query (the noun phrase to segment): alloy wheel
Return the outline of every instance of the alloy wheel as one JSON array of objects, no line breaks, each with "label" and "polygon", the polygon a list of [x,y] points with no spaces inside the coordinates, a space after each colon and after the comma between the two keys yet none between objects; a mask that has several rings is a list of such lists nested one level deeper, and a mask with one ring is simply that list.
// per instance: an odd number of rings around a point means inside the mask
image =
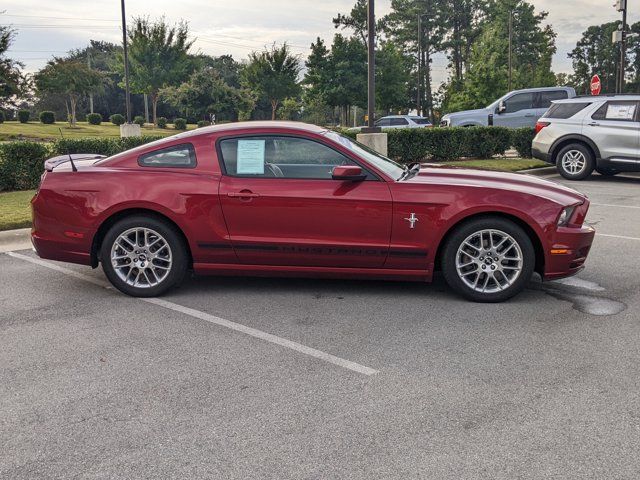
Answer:
[{"label": "alloy wheel", "polygon": [[141,288],[150,288],[162,283],[170,273],[173,261],[171,247],[165,238],[156,231],[150,228],[136,227],[127,230],[120,234],[112,244],[110,259],[115,272],[121,280],[132,287]]},{"label": "alloy wheel", "polygon": [[479,293],[493,293],[503,291],[510,287],[520,275],[523,269],[523,255],[521,247],[512,236],[502,231],[493,229],[484,229],[473,233],[464,240],[459,247],[456,254],[456,270],[459,277],[466,286]]},{"label": "alloy wheel", "polygon": [[568,150],[563,156],[561,161],[562,167],[566,172],[572,175],[578,175],[585,169],[587,162],[586,158],[583,152],[576,150]]}]

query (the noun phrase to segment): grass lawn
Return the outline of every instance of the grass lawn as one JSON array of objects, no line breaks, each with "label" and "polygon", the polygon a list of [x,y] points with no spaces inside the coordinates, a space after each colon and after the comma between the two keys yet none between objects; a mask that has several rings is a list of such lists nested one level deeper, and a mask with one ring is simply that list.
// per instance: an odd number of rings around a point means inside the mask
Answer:
[{"label": "grass lawn", "polygon": [[0,231],[29,227],[31,226],[31,218],[30,201],[35,193],[34,189],[26,191],[4,192],[0,193]]},{"label": "grass lawn", "polygon": [[[68,123],[59,121],[51,125],[47,125],[34,121],[24,124],[14,121],[7,121],[0,124],[0,141],[15,140],[20,138],[26,140],[43,140],[60,139],[60,133],[59,128],[62,129],[63,135],[70,138],[91,137],[119,137],[120,133],[119,126],[114,125],[109,122],[104,122],[100,125],[91,125],[86,122],[78,122],[76,128],[70,128]],[[167,129],[160,129],[145,125],[142,129],[142,135],[167,136],[175,134],[180,132],[173,128],[173,125],[169,125]],[[196,125],[188,125],[188,129],[195,129]]]},{"label": "grass lawn", "polygon": [[550,164],[534,159],[512,158],[493,158],[489,159],[479,159],[461,160],[442,162],[441,164],[445,165],[469,168],[473,168],[496,171],[507,171],[512,172],[536,168],[549,167]]}]

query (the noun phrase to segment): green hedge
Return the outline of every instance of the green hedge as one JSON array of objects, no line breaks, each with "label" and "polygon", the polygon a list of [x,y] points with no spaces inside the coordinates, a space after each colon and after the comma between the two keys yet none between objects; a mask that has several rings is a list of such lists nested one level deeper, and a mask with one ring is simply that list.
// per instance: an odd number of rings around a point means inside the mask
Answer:
[{"label": "green hedge", "polygon": [[21,190],[34,188],[38,186],[40,177],[44,170],[44,161],[48,158],[69,153],[92,153],[110,156],[149,142],[163,138],[155,136],[146,136],[142,137],[112,138],[88,138],[72,139],[68,138],[60,139],[50,144],[25,141],[17,141],[0,144],[0,190]]},{"label": "green hedge", "polygon": [[39,119],[42,124],[54,124],[55,122],[55,112],[51,111],[43,111],[39,113]]},{"label": "green hedge", "polygon": [[[534,135],[533,129],[510,129],[502,127],[453,127],[451,128],[404,129],[388,130],[388,150],[389,156],[403,163],[409,163],[419,161],[441,161],[454,160],[462,157],[485,158],[503,154],[512,147],[517,149],[520,156],[527,158],[531,156],[531,141]],[[344,134],[355,139],[358,132],[351,130],[339,130]]]},{"label": "green hedge", "polygon": [[174,128],[177,130],[186,130],[187,128],[187,123],[186,119],[182,118],[176,118],[174,121]]},{"label": "green hedge", "polygon": [[90,113],[86,115],[87,122],[92,125],[101,125],[102,121],[102,115],[99,113]]},{"label": "green hedge", "polygon": [[143,136],[139,137],[111,138],[81,138],[77,139],[65,138],[57,140],[51,145],[52,156],[70,153],[89,153],[110,156],[141,145],[163,138],[158,136]]},{"label": "green hedge", "polygon": [[513,148],[517,150],[520,157],[525,158],[532,158],[532,141],[536,134],[535,129],[527,128],[521,128],[519,129],[515,129],[511,131],[512,137],[511,143]]},{"label": "green hedge", "polygon": [[25,141],[18,141],[0,144],[0,190],[22,190],[31,189],[37,187],[40,177],[44,171],[43,162],[50,156],[50,151],[47,144]]}]

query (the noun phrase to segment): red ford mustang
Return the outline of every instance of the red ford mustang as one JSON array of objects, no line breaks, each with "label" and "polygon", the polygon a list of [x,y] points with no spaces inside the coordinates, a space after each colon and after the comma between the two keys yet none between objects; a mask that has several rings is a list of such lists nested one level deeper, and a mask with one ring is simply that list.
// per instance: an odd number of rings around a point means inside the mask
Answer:
[{"label": "red ford mustang", "polygon": [[33,218],[32,240],[39,257],[102,267],[114,287],[133,296],[157,296],[180,282],[189,268],[199,274],[331,277],[431,281],[435,269],[441,269],[449,286],[470,300],[489,302],[506,300],[523,289],[535,270],[546,280],[568,276],[582,269],[594,236],[594,229],[583,225],[589,204],[585,196],[560,185],[524,175],[398,164],[332,131],[305,124],[282,122],[250,122],[215,126],[175,135],[108,158],[85,155],[48,160],[39,190],[32,201]]}]

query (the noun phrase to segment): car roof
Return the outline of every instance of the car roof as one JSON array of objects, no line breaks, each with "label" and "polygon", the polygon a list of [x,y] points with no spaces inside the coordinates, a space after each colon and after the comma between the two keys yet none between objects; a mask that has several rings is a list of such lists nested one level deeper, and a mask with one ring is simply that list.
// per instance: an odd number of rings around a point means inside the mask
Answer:
[{"label": "car roof", "polygon": [[524,93],[533,92],[552,91],[563,90],[568,91],[575,90],[571,87],[563,86],[558,86],[554,87],[537,87],[525,89],[515,90],[507,93]]},{"label": "car roof", "polygon": [[321,133],[328,129],[311,124],[301,122],[287,121],[245,121],[241,122],[236,122],[213,125],[199,128],[178,134],[170,138],[186,138],[203,134],[234,132],[234,130],[259,129],[280,129]]},{"label": "car roof", "polygon": [[583,96],[580,96],[568,99],[556,100],[552,102],[555,103],[561,104],[565,103],[592,103],[598,101],[622,100],[631,101],[640,101],[640,95],[608,95],[594,96],[587,95]]},{"label": "car roof", "polygon": [[379,119],[388,118],[410,118],[412,119],[417,118],[421,119],[425,119],[427,118],[419,115],[388,115],[383,117],[382,117]]}]

